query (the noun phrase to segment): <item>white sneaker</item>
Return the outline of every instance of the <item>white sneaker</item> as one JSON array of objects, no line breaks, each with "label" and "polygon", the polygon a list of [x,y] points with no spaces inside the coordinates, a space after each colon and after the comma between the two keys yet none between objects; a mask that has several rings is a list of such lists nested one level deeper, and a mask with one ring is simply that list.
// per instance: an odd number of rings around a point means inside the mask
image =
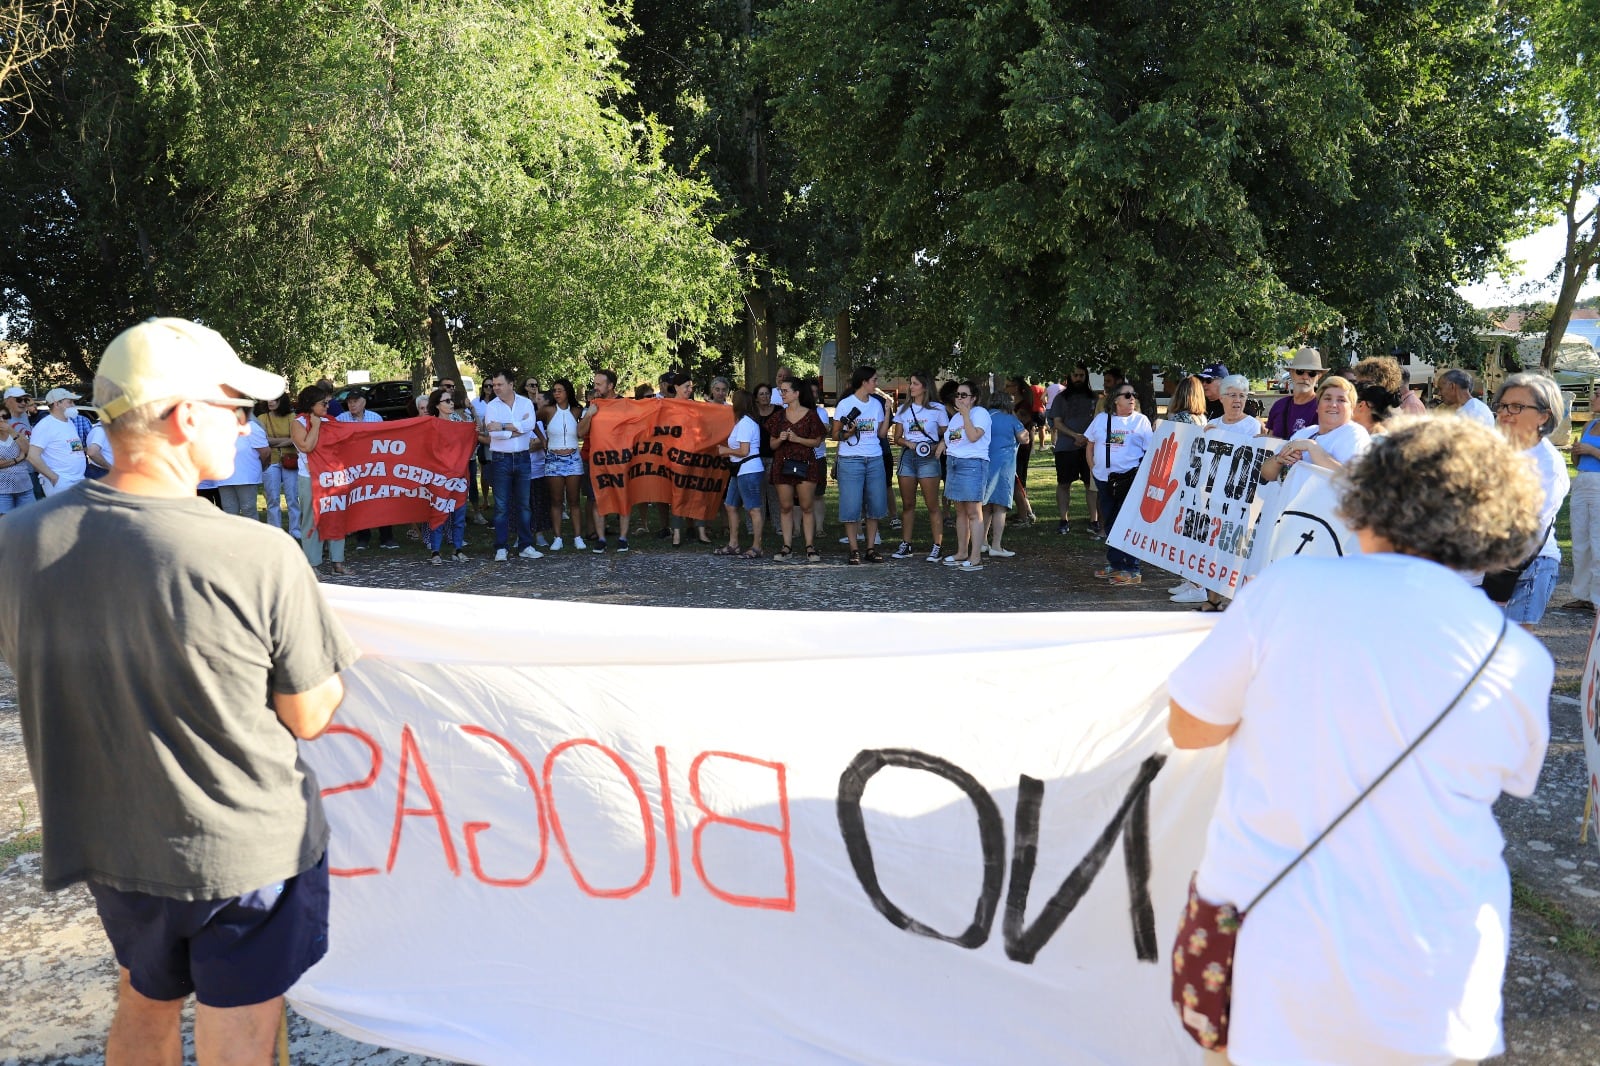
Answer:
[{"label": "white sneaker", "polygon": [[495,561],[506,561],[508,557],[507,550],[504,548],[500,548],[495,550]]},{"label": "white sneaker", "polygon": [[1173,587],[1169,595],[1174,598],[1179,595],[1188,593],[1200,587],[1196,584],[1187,580]]},{"label": "white sneaker", "polygon": [[552,540],[549,546],[549,552],[559,552],[563,550],[564,546],[563,538],[558,536]]},{"label": "white sneaker", "polygon": [[1208,598],[1206,590],[1198,586],[1175,593],[1171,598],[1171,602],[1183,604],[1194,604],[1206,602]]},{"label": "white sneaker", "polygon": [[960,564],[956,569],[959,573],[972,573],[980,571],[985,568],[981,562],[974,562],[970,559]]},{"label": "white sneaker", "polygon": [[997,558],[1010,558],[1015,557],[1016,553],[1010,550],[999,548],[991,548],[985,553]]},{"label": "white sneaker", "polygon": [[587,546],[584,539],[580,536],[574,536],[574,546],[576,550],[581,551],[586,550]]},{"label": "white sneaker", "polygon": [[990,547],[986,541],[980,545],[980,555],[988,555],[991,551]]},{"label": "white sneaker", "polygon": [[519,553],[519,557],[524,559],[535,560],[543,558],[543,553],[539,552],[534,546],[531,545],[526,547]]},{"label": "white sneaker", "polygon": [[939,562],[942,557],[942,545],[936,544],[932,546],[929,554],[925,559],[929,562]]}]

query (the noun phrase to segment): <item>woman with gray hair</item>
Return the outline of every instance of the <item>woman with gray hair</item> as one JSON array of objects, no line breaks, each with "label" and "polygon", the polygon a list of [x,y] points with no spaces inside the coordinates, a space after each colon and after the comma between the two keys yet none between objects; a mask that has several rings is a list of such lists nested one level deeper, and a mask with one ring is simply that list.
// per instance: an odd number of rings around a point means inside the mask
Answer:
[{"label": "woman with gray hair", "polygon": [[[1539,528],[1543,538],[1535,556],[1526,562],[1505,605],[1508,618],[1530,628],[1541,621],[1555,587],[1561,556],[1553,525],[1571,484],[1564,459],[1548,439],[1565,415],[1565,403],[1554,379],[1535,373],[1517,373],[1503,380],[1492,404],[1500,431],[1521,452],[1538,477],[1544,495],[1539,510]],[[1486,582],[1486,591],[1494,584]]]},{"label": "woman with gray hair", "polygon": [[[1398,419],[1344,470],[1340,514],[1361,540],[1362,554],[1343,558],[1289,557],[1275,563],[1250,584],[1169,680],[1171,740],[1181,749],[1227,745],[1219,799],[1190,891],[1189,928],[1169,956],[1182,1003],[1220,992],[1192,961],[1227,937],[1197,937],[1192,922],[1216,903],[1244,910],[1233,947],[1227,1038],[1213,1031],[1207,1062],[1473,1063],[1502,1052],[1501,993],[1509,941],[1510,883],[1493,806],[1501,792],[1524,797],[1533,791],[1547,746],[1553,661],[1538,639],[1512,625],[1461,575],[1515,561],[1540,534],[1538,479],[1505,440],[1483,426],[1446,419]],[[1344,634],[1337,662],[1322,666],[1324,683],[1306,685],[1306,670],[1317,657],[1304,626],[1307,604],[1315,604],[1318,627]]]}]

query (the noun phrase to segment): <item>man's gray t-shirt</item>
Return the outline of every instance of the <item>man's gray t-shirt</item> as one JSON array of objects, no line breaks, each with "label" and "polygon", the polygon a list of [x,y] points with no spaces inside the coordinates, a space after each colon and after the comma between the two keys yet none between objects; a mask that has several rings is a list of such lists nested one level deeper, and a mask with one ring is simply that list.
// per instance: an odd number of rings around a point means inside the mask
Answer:
[{"label": "man's gray t-shirt", "polygon": [[[1053,429],[1055,419],[1060,419],[1067,428],[1082,435],[1095,415],[1096,399],[1092,392],[1076,392],[1064,388],[1054,399],[1047,414]],[[1057,433],[1054,438],[1054,451],[1082,450],[1084,446],[1066,434]]]},{"label": "man's gray t-shirt", "polygon": [[169,499],[130,495],[93,481],[0,520],[0,653],[16,675],[26,750],[39,800],[44,839],[43,883],[51,891],[85,879],[120,889],[183,899],[224,898],[280,881],[311,867],[324,853],[328,835],[316,778],[300,760],[296,740],[275,715],[271,694],[307,692],[355,661],[359,652],[325,602],[297,544],[280,530],[225,513],[198,497]]}]

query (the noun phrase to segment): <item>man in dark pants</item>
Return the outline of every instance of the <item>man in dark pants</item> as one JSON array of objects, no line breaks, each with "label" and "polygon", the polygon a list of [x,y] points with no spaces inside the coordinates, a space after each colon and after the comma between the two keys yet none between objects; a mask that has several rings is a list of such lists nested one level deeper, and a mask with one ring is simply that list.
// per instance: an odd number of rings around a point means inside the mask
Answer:
[{"label": "man in dark pants", "polygon": [[0,610],[0,652],[16,676],[24,738],[43,823],[43,885],[52,891],[86,880],[121,968],[117,1007],[106,1045],[107,1064],[181,1062],[180,1011],[190,992],[196,995],[195,1045],[200,1064],[269,1061],[284,992],[327,951],[327,829],[315,776],[299,759],[297,742],[323,733],[344,693],[339,675],[359,654],[325,602],[293,539],[269,527],[224,514],[194,495],[198,481],[228,476],[242,427],[234,411],[284,392],[283,378],[242,364],[218,333],[181,319],[152,319],[116,337],[101,360],[93,389],[115,453],[112,472],[7,516],[0,530],[0,576],[17,596]]}]

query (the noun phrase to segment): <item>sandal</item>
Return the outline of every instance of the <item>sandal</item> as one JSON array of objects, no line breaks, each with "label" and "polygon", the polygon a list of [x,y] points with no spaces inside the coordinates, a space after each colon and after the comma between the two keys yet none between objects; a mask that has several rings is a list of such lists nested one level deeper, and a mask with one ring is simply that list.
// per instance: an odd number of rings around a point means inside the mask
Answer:
[{"label": "sandal", "polygon": [[821,555],[813,545],[807,545],[805,549],[806,560],[809,563],[821,562]]},{"label": "sandal", "polygon": [[865,551],[864,556],[865,560],[870,563],[880,563],[884,562],[884,557],[879,549],[871,548]]},{"label": "sandal", "polygon": [[785,544],[778,552],[776,552],[774,558],[778,560],[787,560],[791,558],[793,554],[791,547]]},{"label": "sandal", "polygon": [[860,550],[851,550],[848,554],[848,565],[860,565],[862,561]]},{"label": "sandal", "polygon": [[739,558],[747,560],[759,559],[763,557],[764,553],[758,548],[752,548],[738,555]]},{"label": "sandal", "polygon": [[342,563],[334,562],[331,566],[331,573],[338,575],[344,575],[348,574],[348,571]]},{"label": "sandal", "polygon": [[1221,613],[1226,609],[1226,605],[1214,603],[1207,601],[1199,606],[1197,610],[1202,613]]},{"label": "sandal", "polygon": [[731,557],[741,555],[739,548],[732,546],[723,546],[711,552],[711,555],[718,557]]}]

